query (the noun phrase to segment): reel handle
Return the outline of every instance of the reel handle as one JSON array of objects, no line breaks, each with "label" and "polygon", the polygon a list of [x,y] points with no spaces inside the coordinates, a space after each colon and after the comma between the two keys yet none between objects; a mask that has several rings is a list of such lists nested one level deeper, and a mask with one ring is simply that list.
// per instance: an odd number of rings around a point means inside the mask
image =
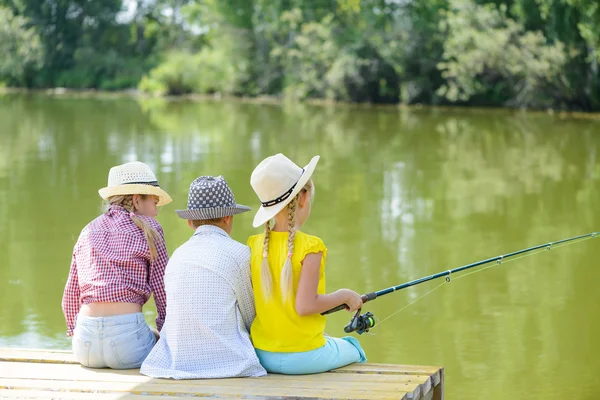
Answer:
[{"label": "reel handle", "polygon": [[370,312],[365,313],[364,315],[360,315],[361,309],[359,309],[348,324],[344,327],[344,331],[347,333],[355,332],[360,335],[367,332],[375,326],[375,322],[374,315]]},{"label": "reel handle", "polygon": [[[320,315],[325,315],[329,314],[346,309],[346,304],[342,304],[324,312]],[[361,296],[364,304],[365,302],[371,301],[377,298],[377,294],[374,292],[370,292],[372,293],[368,293]]]}]

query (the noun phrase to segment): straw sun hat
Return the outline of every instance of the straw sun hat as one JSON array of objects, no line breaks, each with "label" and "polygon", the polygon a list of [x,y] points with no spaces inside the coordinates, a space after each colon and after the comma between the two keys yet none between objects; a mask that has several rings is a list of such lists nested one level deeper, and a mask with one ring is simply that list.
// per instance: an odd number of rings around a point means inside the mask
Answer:
[{"label": "straw sun hat", "polygon": [[319,160],[320,156],[314,156],[306,167],[301,168],[283,154],[279,153],[264,160],[255,168],[251,176],[251,185],[262,203],[254,218],[253,225],[255,227],[262,225],[271,219],[293,200],[296,195],[300,192],[311,177]]},{"label": "straw sun hat", "polygon": [[108,186],[99,190],[100,196],[105,200],[112,196],[121,195],[131,195],[135,194],[146,195],[156,195],[159,199],[158,206],[162,206],[171,202],[172,200],[168,193],[159,187],[156,177],[152,171],[145,163],[135,161],[127,163],[110,168],[108,179]]}]

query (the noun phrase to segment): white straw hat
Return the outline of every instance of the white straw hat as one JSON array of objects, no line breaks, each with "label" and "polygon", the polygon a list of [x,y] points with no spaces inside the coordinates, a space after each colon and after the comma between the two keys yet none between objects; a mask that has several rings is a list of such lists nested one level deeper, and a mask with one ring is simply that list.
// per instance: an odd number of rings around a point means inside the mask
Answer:
[{"label": "white straw hat", "polygon": [[156,195],[159,199],[158,206],[162,206],[171,202],[172,200],[168,193],[159,187],[156,177],[150,168],[145,163],[135,161],[127,163],[110,168],[108,179],[108,186],[99,190],[100,196],[106,201],[110,196],[139,194],[146,195]]},{"label": "white straw hat", "polygon": [[285,207],[300,192],[311,177],[319,160],[320,156],[314,156],[311,160],[308,165],[303,168],[298,166],[284,155],[279,153],[264,160],[255,168],[251,176],[250,182],[252,187],[262,203],[253,220],[253,226],[257,227],[265,223],[271,219]]}]

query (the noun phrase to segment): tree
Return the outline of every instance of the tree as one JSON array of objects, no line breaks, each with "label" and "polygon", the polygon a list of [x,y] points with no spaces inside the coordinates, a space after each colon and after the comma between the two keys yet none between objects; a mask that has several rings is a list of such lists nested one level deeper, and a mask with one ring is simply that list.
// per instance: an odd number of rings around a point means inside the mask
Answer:
[{"label": "tree", "polygon": [[567,60],[567,55],[563,44],[558,41],[548,45],[543,33],[526,31],[523,25],[506,16],[506,6],[478,5],[471,0],[451,0],[451,6],[442,25],[447,32],[442,62],[438,65],[446,82],[437,92],[452,102],[469,102],[475,99],[489,104],[521,106],[544,107],[562,105],[561,90],[561,74]]},{"label": "tree", "polygon": [[14,16],[12,12],[8,9],[0,7],[0,55],[0,80],[4,79],[8,80],[10,84],[27,85],[31,77],[31,72],[36,69],[42,67],[43,51],[39,35],[34,28],[28,27],[29,22],[25,17]]},{"label": "tree", "polygon": [[114,25],[116,14],[121,10],[122,4],[121,0],[90,1],[86,0],[0,0],[4,4],[12,10],[14,14],[28,18],[39,30],[45,51],[44,56],[44,69],[38,76],[41,86],[52,86],[59,72],[73,67],[75,63],[74,56],[80,42],[87,35],[91,42],[97,42],[109,26]]}]

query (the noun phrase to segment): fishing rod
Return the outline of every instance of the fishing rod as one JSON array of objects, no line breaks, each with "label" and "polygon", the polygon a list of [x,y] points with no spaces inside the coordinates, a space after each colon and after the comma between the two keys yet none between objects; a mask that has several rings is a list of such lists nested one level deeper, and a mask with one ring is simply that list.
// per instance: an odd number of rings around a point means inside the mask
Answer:
[{"label": "fishing rod", "polygon": [[[537,250],[545,248],[549,250],[554,246],[584,239],[594,238],[600,235],[600,232],[594,232],[588,234],[546,243],[480,261],[417,279],[395,286],[390,287],[376,292],[373,292],[362,295],[363,304],[382,296],[391,293],[429,281],[443,277],[450,283],[450,275],[456,273],[487,264],[495,262],[499,264],[512,257],[525,254]],[[358,309],[348,325],[345,326],[344,331],[348,333],[355,331],[359,334],[367,332],[375,325],[375,320],[373,314],[368,312],[360,316],[361,309]],[[345,303],[324,312],[320,315],[327,315],[347,308]]]}]

